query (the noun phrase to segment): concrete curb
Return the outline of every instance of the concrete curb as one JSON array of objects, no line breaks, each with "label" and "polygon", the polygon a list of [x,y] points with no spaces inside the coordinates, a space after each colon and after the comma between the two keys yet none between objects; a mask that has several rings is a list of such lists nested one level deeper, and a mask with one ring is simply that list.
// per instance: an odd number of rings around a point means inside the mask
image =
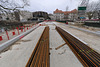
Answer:
[{"label": "concrete curb", "polygon": [[72,28],[82,31],[89,33],[94,34],[98,36],[100,36],[100,33],[98,33],[91,31],[79,28],[75,27],[71,27],[73,26],[69,27]]},{"label": "concrete curb", "polygon": [[[65,31],[74,37],[82,42],[87,45],[89,44],[87,43],[76,36],[69,32],[65,29],[64,28]],[[55,26],[57,26],[56,23]],[[58,25],[58,27],[59,27],[59,26]]]},{"label": "concrete curb", "polygon": [[15,37],[10,40],[9,40],[6,42],[0,45],[0,53],[2,51],[6,48],[10,46],[14,43],[28,34],[34,30],[39,27],[39,25],[35,27],[19,35]]},{"label": "concrete curb", "polygon": [[77,39],[83,43],[87,45],[89,44],[87,43],[76,36],[64,29],[65,31]]}]

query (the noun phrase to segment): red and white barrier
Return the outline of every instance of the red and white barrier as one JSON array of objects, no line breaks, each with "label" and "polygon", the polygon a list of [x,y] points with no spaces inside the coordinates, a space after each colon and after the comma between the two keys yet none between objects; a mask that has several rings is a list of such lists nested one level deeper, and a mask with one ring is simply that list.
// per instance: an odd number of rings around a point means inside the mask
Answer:
[{"label": "red and white barrier", "polygon": [[21,29],[21,32],[23,32],[23,29]]},{"label": "red and white barrier", "polygon": [[15,32],[12,32],[13,37],[15,34]]},{"label": "red and white barrier", "polygon": [[27,29],[28,31],[28,26]]},{"label": "red and white barrier", "polygon": [[24,33],[26,30],[24,25],[24,27]]},{"label": "red and white barrier", "polygon": [[6,33],[8,39],[9,41],[9,36],[7,30]]},{"label": "red and white barrier", "polygon": [[2,41],[3,40],[1,35],[0,37],[0,41]]},{"label": "red and white barrier", "polygon": [[[10,35],[15,36],[15,35],[20,35],[20,32],[24,32],[22,33],[26,32],[27,29],[27,31],[30,30],[32,28],[36,27],[37,25],[40,26],[37,24],[33,25],[29,25],[29,27],[21,26],[18,27],[20,28],[16,27],[15,30],[13,26],[12,29],[12,33],[10,30],[9,32],[6,30],[4,35],[8,36],[6,38],[6,39],[10,40]],[[0,41],[4,40],[5,38],[4,37],[0,36]],[[18,29],[21,28],[21,30]],[[24,28],[24,29],[23,30],[23,28]],[[16,31],[17,31],[17,32],[16,33]],[[17,34],[17,33],[18,33],[19,34]],[[3,38],[4,38],[4,39],[3,40]]]},{"label": "red and white barrier", "polygon": [[19,28],[17,26],[16,28],[18,32],[18,36],[20,33],[19,32]]},{"label": "red and white barrier", "polygon": [[40,26],[37,26],[33,28],[17,36],[10,40],[9,40],[6,42],[0,45],[0,52],[9,46],[12,45],[12,44],[20,39],[21,39],[28,34]]}]

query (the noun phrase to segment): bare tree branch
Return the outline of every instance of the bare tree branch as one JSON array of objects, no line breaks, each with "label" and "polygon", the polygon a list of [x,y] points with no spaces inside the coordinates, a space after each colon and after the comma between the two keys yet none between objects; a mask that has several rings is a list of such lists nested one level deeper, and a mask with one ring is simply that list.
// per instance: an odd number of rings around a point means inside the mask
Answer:
[{"label": "bare tree branch", "polygon": [[2,9],[12,10],[14,9],[7,8],[1,5],[0,6],[0,7],[4,8]]},{"label": "bare tree branch", "polygon": [[[18,8],[24,8],[24,7],[29,5],[27,1],[28,0],[22,0],[23,4],[24,3],[22,6],[18,6],[18,3],[14,3],[16,2],[12,3],[8,2],[8,0],[5,1],[1,0],[0,1],[7,6],[12,6],[10,7],[6,7],[0,4],[0,7],[7,10],[13,10],[11,11],[18,10]],[[6,2],[7,4],[8,5],[5,4]],[[12,0],[12,1],[13,1],[14,0]]]}]

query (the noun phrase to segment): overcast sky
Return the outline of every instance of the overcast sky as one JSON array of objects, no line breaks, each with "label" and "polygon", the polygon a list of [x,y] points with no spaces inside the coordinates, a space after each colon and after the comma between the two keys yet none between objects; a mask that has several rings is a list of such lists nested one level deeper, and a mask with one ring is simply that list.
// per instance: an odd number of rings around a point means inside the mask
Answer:
[{"label": "overcast sky", "polygon": [[[78,4],[79,6],[80,0],[30,0],[29,4],[30,2],[30,6],[25,8],[26,9],[32,12],[37,11],[44,11],[49,13],[53,13],[53,11],[57,9],[57,8],[61,10],[65,11],[67,6],[69,6],[69,10],[72,10],[76,8],[77,9]],[[92,1],[96,1],[98,0],[94,0]]]}]

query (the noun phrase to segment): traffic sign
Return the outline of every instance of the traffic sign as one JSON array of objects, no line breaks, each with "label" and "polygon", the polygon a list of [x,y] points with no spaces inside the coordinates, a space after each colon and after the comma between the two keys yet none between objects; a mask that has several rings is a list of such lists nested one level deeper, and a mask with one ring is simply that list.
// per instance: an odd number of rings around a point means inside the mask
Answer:
[{"label": "traffic sign", "polygon": [[80,17],[80,19],[85,19],[85,17]]},{"label": "traffic sign", "polygon": [[84,15],[86,11],[87,10],[79,10],[78,13],[80,15]]},{"label": "traffic sign", "polygon": [[86,7],[78,7],[78,10],[86,10]]}]

